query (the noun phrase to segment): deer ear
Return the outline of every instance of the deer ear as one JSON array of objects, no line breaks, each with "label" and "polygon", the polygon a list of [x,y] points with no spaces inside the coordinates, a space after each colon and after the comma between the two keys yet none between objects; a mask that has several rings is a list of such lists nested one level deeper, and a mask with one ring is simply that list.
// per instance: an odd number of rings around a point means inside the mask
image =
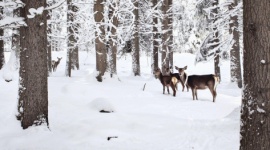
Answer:
[{"label": "deer ear", "polygon": [[187,67],[187,66],[185,66],[184,68],[186,71]]},{"label": "deer ear", "polygon": [[176,65],[175,68],[177,71],[179,69]]}]

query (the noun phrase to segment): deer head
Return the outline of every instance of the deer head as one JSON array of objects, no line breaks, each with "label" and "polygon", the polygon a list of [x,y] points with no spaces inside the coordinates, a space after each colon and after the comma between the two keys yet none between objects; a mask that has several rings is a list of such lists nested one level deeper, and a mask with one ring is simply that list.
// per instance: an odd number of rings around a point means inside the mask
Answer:
[{"label": "deer head", "polygon": [[155,70],[154,68],[154,74],[156,79],[159,78],[159,77],[161,73],[161,72],[160,68],[156,68]]},{"label": "deer head", "polygon": [[184,73],[187,68],[187,66],[186,66],[182,68],[178,68],[176,65],[175,68],[179,73],[180,76],[184,75]]}]

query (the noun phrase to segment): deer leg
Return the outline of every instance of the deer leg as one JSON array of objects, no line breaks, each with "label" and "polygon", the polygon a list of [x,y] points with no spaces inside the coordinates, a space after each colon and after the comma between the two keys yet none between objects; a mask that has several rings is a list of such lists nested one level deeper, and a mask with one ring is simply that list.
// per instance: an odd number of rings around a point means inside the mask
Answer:
[{"label": "deer leg", "polygon": [[167,90],[168,94],[170,94],[169,90],[169,86],[167,86]]},{"label": "deer leg", "polygon": [[215,90],[213,92],[213,102],[215,102],[217,94]]},{"label": "deer leg", "polygon": [[195,94],[195,90],[196,89],[192,88],[192,92],[193,100],[196,100],[194,98]]},{"label": "deer leg", "polygon": [[217,94],[215,89],[213,88],[209,88],[211,93],[213,97],[213,102],[215,102],[216,96]]},{"label": "deer leg", "polygon": [[195,92],[196,100],[198,100],[197,92],[197,88],[195,88]]},{"label": "deer leg", "polygon": [[165,94],[165,86],[163,84],[163,94]]},{"label": "deer leg", "polygon": [[182,86],[182,92],[184,92],[184,84],[182,80],[180,80],[180,82]]},{"label": "deer leg", "polygon": [[[172,83],[171,82],[171,87],[173,91],[173,96],[176,96],[176,86]],[[176,84],[177,86],[177,83]]]},{"label": "deer leg", "polygon": [[189,92],[189,88],[187,84],[186,86],[187,90],[187,92]]}]

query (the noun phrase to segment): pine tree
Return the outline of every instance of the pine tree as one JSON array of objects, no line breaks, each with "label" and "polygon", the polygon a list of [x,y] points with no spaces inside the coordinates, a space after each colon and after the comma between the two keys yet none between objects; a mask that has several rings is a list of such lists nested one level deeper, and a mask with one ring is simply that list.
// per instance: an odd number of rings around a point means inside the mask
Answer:
[{"label": "pine tree", "polygon": [[33,125],[38,125],[45,124],[49,125],[48,116],[48,82],[47,77],[48,73],[47,68],[47,36],[46,32],[47,26],[46,15],[46,11],[41,12],[41,14],[33,14],[29,18],[29,9],[36,9],[41,10],[46,7],[46,0],[33,1],[31,0],[21,0],[25,5],[21,12],[21,16],[25,18],[26,26],[20,28],[20,65],[19,76],[20,74],[19,87],[18,115],[17,117],[21,122],[22,128],[25,129]]},{"label": "pine tree", "polygon": [[[231,65],[230,63],[231,69],[231,82],[233,82],[237,83],[238,87],[241,88],[242,88],[242,78],[241,67],[240,50],[240,45],[239,40],[240,34],[238,22],[238,16],[236,15],[232,16],[231,15],[230,28],[230,34],[232,34],[233,35],[234,43],[230,52],[230,57]],[[238,4],[237,0],[234,0],[229,6],[229,10],[231,10]]]},{"label": "pine tree", "polygon": [[245,0],[243,4],[244,47],[243,74],[244,78],[244,85],[242,101],[241,120],[241,127],[240,131],[241,137],[240,146],[240,150],[270,150],[270,135],[269,131],[270,127],[270,105],[269,101],[270,97],[270,84],[269,80],[270,74],[270,53],[269,48],[270,42],[270,38],[269,26],[270,22],[269,18],[270,10],[270,5],[269,0],[262,0],[258,3],[257,1],[251,0]]},{"label": "pine tree", "polygon": [[70,77],[71,77],[71,70],[77,68],[75,69],[79,69],[79,56],[78,58],[79,53],[77,43],[77,39],[75,34],[78,33],[78,24],[74,22],[76,14],[77,13],[79,8],[75,5],[74,4],[72,0],[67,0],[68,9],[67,12],[68,12],[67,14],[68,22],[67,20],[68,26],[68,44],[66,68],[66,75]]},{"label": "pine tree", "polygon": [[158,18],[156,12],[158,8],[157,5],[157,0],[152,0],[154,13],[153,18],[153,61],[152,72],[154,72],[154,69],[158,68],[159,60],[158,61],[159,55],[159,45],[158,38],[159,40],[158,27]]},{"label": "pine tree", "polygon": [[[0,38],[1,36],[0,43],[0,71],[2,69],[5,63],[4,50],[4,42],[3,35],[4,37],[4,32],[3,28],[0,28]],[[1,6],[0,11],[0,20],[4,19],[3,18],[3,9]]]},{"label": "pine tree", "polygon": [[135,9],[133,11],[135,18],[135,23],[134,23],[135,25],[133,41],[132,56],[132,64],[134,76],[140,76],[140,51],[139,34],[139,12],[138,7],[139,9],[139,4],[138,0],[136,0],[134,3]]},{"label": "pine tree", "polygon": [[162,10],[163,15],[162,22],[162,48],[161,59],[162,71],[164,74],[164,67],[169,68],[170,62],[170,51],[169,46],[170,42],[169,27],[169,17],[168,13],[169,7],[169,0],[165,0],[163,1]]},{"label": "pine tree", "polygon": [[105,28],[103,24],[104,18],[103,14],[104,12],[104,5],[103,0],[96,0],[94,6],[94,12],[96,12],[94,16],[96,24],[95,42],[96,54],[96,70],[98,71],[97,80],[100,82],[102,82],[102,77],[104,74],[107,68],[107,57],[105,41]]}]

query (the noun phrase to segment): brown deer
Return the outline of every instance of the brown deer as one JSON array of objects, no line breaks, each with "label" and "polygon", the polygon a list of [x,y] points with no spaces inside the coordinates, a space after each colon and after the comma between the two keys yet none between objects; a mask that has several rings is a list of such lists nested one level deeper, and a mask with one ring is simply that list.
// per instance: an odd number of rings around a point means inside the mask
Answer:
[{"label": "brown deer", "polygon": [[170,74],[170,72],[166,72],[165,74],[167,75],[163,75],[160,69],[161,68],[156,68],[158,69],[155,69],[154,73],[156,78],[158,78],[163,86],[163,94],[165,94],[165,87],[167,87],[167,91],[169,95],[170,94],[169,89],[169,85],[172,88],[173,92],[173,96],[176,96],[176,85],[178,81],[176,77],[172,77]]},{"label": "brown deer", "polygon": [[52,66],[53,72],[55,72],[57,68],[57,67],[59,64],[62,58],[61,56],[61,58],[57,57],[58,60],[57,61],[53,60],[52,61]]},{"label": "brown deer", "polygon": [[210,91],[213,97],[213,101],[214,103],[217,95],[216,89],[218,82],[219,84],[219,79],[216,75],[212,74],[202,75],[196,75],[184,76],[187,66],[186,66],[183,68],[174,67],[178,70],[180,76],[183,76],[185,77],[183,79],[187,82],[185,82],[187,86],[191,88],[192,92],[193,100],[198,100],[197,94],[197,90],[205,89],[209,88]]},{"label": "brown deer", "polygon": [[[180,76],[179,73],[171,73],[172,78],[173,77],[176,77],[178,80],[178,84],[180,82],[182,86],[182,92],[184,92],[185,84],[188,92],[189,90],[189,89],[187,85],[186,86],[184,76],[186,79],[187,74],[185,72],[183,76]],[[178,67],[175,66],[175,69],[178,70]],[[178,89],[178,87],[176,86],[177,91]],[[172,67],[169,68],[172,69]]]}]

